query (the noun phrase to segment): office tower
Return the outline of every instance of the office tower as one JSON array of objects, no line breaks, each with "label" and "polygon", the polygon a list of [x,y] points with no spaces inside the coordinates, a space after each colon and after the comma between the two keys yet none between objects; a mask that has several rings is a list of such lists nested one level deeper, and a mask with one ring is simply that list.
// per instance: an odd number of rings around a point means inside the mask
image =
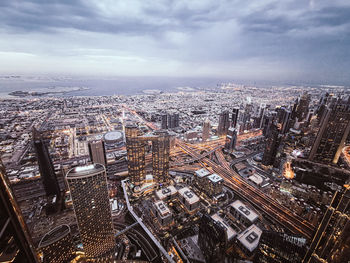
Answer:
[{"label": "office tower", "polygon": [[105,165],[106,165],[106,155],[104,142],[101,140],[97,141],[92,141],[88,143],[89,152],[90,158],[93,163],[99,163]]},{"label": "office tower", "polygon": [[39,131],[33,128],[33,143],[36,153],[37,157],[37,161],[39,166],[40,175],[44,186],[45,191],[47,196],[51,196],[56,195],[58,199],[61,196],[59,184],[55,173],[53,164],[46,145]]},{"label": "office tower", "polygon": [[296,108],[296,116],[298,119],[298,121],[303,121],[306,117],[308,113],[309,109],[309,105],[311,98],[310,93],[309,95],[306,91],[300,98]]},{"label": "office tower", "polygon": [[322,96],[319,102],[319,105],[316,112],[318,114],[316,114],[318,122],[318,123],[322,123],[321,122],[325,114],[327,107],[328,104],[332,98],[332,94],[331,96],[328,92]]},{"label": "office tower", "polygon": [[167,131],[155,131],[153,134],[157,136],[152,140],[152,163],[153,175],[155,179],[158,184],[162,184],[168,181],[169,175],[169,165],[170,143],[170,137]]},{"label": "office tower", "polygon": [[232,112],[231,125],[231,127],[236,128],[238,120],[239,110],[238,108],[234,108]]},{"label": "office tower", "polygon": [[174,115],[174,128],[179,127],[179,115],[180,114],[176,113]]},{"label": "office tower", "polygon": [[43,263],[65,263],[70,262],[74,259],[75,255],[75,250],[73,240],[70,229],[69,225],[61,225],[56,227],[43,236],[39,244],[39,249],[43,254]]},{"label": "office tower", "polygon": [[327,163],[331,163],[335,164],[338,162],[342,149],[349,134],[350,128],[350,105],[349,101],[345,101],[339,98],[331,103],[329,107],[326,111],[316,138],[312,147],[309,157],[309,159],[313,161]]},{"label": "office tower", "polygon": [[275,123],[272,123],[270,128],[269,133],[267,136],[266,148],[265,149],[262,160],[262,164],[267,165],[273,165],[276,157],[277,152],[280,142],[280,137],[278,128]]},{"label": "office tower", "polygon": [[168,114],[167,117],[167,128],[171,129],[179,127],[179,114],[175,113],[171,114]]},{"label": "office tower", "polygon": [[217,130],[217,134],[218,136],[222,136],[226,135],[228,129],[230,125],[229,112],[226,110],[222,112],[219,117],[219,122]]},{"label": "office tower", "polygon": [[209,119],[206,119],[203,124],[202,135],[202,140],[205,141],[209,139],[210,135],[210,123]]},{"label": "office tower", "polygon": [[141,134],[141,132],[136,125],[129,124],[125,126],[126,146],[127,150],[128,166],[128,171],[131,182],[134,186],[140,185],[145,177],[145,145],[144,141],[143,141],[138,138]]},{"label": "office tower", "polygon": [[168,127],[168,115],[166,114],[162,114],[161,117],[161,128],[163,129],[167,129]]},{"label": "office tower", "polygon": [[348,262],[350,255],[350,196],[349,185],[341,191],[336,192],[321,221],[314,236],[307,252],[302,263],[316,263],[326,262],[339,263]]},{"label": "office tower", "polygon": [[105,167],[100,164],[91,164],[93,165],[81,166],[72,169],[67,173],[66,178],[69,186],[81,240],[83,244],[85,255],[87,259],[96,262],[109,262],[113,259],[115,250],[115,242],[110,203],[108,193]]},{"label": "office tower", "polygon": [[306,239],[302,237],[295,236],[284,233],[275,232],[271,231],[263,231],[263,232],[260,238],[258,250],[256,254],[254,259],[254,263],[298,263],[302,262],[306,252]]},{"label": "office tower", "polygon": [[263,128],[263,134],[266,138],[269,135],[271,127],[273,124],[275,117],[272,115],[264,115],[263,118],[263,123],[261,128]]},{"label": "office tower", "polygon": [[260,107],[260,112],[259,116],[260,120],[259,128],[263,128],[264,117],[265,115],[266,109],[266,105],[262,104]]},{"label": "office tower", "polygon": [[227,244],[226,242],[227,236],[224,225],[214,220],[213,218],[206,214],[201,217],[199,225],[198,244],[201,250],[204,255],[207,262],[217,262],[219,263],[224,261],[225,256],[225,252]]},{"label": "office tower", "polygon": [[237,139],[237,129],[232,127],[231,126],[228,130],[226,137],[225,148],[225,150],[230,151],[234,150],[236,145]]},{"label": "office tower", "polygon": [[39,262],[26,225],[20,209],[10,186],[10,183],[5,173],[5,169],[0,159],[0,262],[29,263]]},{"label": "office tower", "polygon": [[289,131],[291,123],[291,111],[284,109],[284,112],[282,117],[282,121],[281,132],[282,134],[286,134]]}]

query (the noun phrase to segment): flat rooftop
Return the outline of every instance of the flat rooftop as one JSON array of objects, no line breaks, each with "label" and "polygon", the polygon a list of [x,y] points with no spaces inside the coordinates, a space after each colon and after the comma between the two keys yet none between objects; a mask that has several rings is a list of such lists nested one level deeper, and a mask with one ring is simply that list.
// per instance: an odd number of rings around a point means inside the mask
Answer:
[{"label": "flat rooftop", "polygon": [[216,213],[211,216],[212,219],[220,224],[220,225],[224,227],[227,234],[228,240],[230,240],[236,236],[237,234],[238,233],[231,228],[227,223],[228,222],[225,222],[223,218],[222,218]]},{"label": "flat rooftop", "polygon": [[158,211],[160,213],[161,217],[165,217],[171,214],[171,212],[167,206],[164,202],[160,200],[161,201],[156,201],[154,204],[154,205]]},{"label": "flat rooftop", "polygon": [[211,182],[216,183],[223,181],[223,178],[220,176],[216,174],[211,174],[213,175],[208,176],[208,178]]},{"label": "flat rooftop", "polygon": [[189,204],[193,204],[199,201],[199,197],[195,194],[194,194],[192,190],[191,190],[187,187],[185,187],[183,188],[178,191],[180,195],[184,197],[187,201]]},{"label": "flat rooftop", "polygon": [[196,171],[195,172],[196,176],[200,178],[202,178],[206,176],[210,175],[210,172],[204,168],[203,168],[201,169],[200,169]]},{"label": "flat rooftop", "polygon": [[156,196],[161,200],[169,196],[176,194],[177,192],[176,188],[173,186],[169,186],[165,188],[163,188],[161,189],[156,192]]},{"label": "flat rooftop", "polygon": [[253,224],[237,236],[237,240],[246,248],[251,252],[253,252],[257,247],[259,243],[260,238],[262,233],[262,230],[254,224]]},{"label": "flat rooftop", "polygon": [[248,206],[243,203],[239,200],[237,200],[232,203],[231,202],[231,207],[232,207],[236,210],[242,215],[247,218],[250,222],[254,222],[258,218],[258,214]]}]

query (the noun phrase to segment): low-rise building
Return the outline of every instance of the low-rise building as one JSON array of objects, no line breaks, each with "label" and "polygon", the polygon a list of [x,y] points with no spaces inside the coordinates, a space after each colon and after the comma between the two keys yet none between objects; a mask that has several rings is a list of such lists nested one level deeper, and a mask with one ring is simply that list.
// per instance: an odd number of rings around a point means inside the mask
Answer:
[{"label": "low-rise building", "polygon": [[216,196],[222,193],[223,189],[223,185],[224,181],[222,177],[216,174],[213,174],[205,178],[207,179],[206,182],[207,182],[205,186],[206,191],[209,196]]},{"label": "low-rise building", "polygon": [[200,201],[199,197],[195,194],[194,194],[192,190],[191,190],[187,187],[183,187],[185,188],[181,188],[178,192],[179,192],[179,198],[189,212],[191,212],[195,210],[195,209],[199,207]]},{"label": "low-rise building", "polygon": [[157,191],[156,190],[156,195],[159,200],[169,200],[176,195],[178,191],[176,189],[174,186],[169,186],[164,188],[163,188]]},{"label": "low-rise building", "polygon": [[159,222],[162,226],[170,224],[172,221],[172,214],[170,210],[167,206],[163,201],[159,200],[154,203],[154,211],[157,218]]},{"label": "low-rise building", "polygon": [[252,225],[242,232],[237,236],[237,242],[238,246],[247,257],[248,257],[252,256],[257,247],[258,247],[261,234],[262,234],[262,230],[254,224],[252,224]]},{"label": "low-rise building", "polygon": [[243,224],[246,226],[249,226],[256,222],[259,216],[258,215],[253,209],[246,205],[241,201],[239,200],[237,200],[230,204],[230,211],[233,216]]}]

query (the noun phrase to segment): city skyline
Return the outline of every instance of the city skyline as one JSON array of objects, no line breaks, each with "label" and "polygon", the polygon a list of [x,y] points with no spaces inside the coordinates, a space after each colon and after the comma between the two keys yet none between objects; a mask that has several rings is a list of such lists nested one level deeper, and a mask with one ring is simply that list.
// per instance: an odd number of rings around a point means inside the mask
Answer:
[{"label": "city skyline", "polygon": [[348,83],[349,53],[346,48],[350,45],[349,31],[349,16],[350,4],[346,1],[278,1],[274,0],[252,1],[248,3],[225,1],[160,1],[149,3],[142,1],[132,1],[126,4],[121,1],[112,2],[108,1],[63,1],[52,3],[32,0],[21,3],[14,1],[5,1],[0,4],[2,28],[0,32],[0,51],[2,58],[0,65],[0,74],[33,74],[99,76],[207,77],[256,81],[296,81],[338,83]]}]

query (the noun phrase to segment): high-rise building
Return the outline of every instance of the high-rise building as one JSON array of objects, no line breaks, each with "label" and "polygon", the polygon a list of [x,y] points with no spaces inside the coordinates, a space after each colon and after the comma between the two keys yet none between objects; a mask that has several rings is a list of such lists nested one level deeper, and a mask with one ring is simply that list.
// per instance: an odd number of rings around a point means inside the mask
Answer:
[{"label": "high-rise building", "polygon": [[291,122],[291,111],[290,111],[286,109],[284,109],[284,112],[282,118],[282,122],[281,133],[284,134],[288,132],[290,128]]},{"label": "high-rise building", "polygon": [[85,254],[87,259],[96,262],[111,262],[114,257],[115,249],[115,242],[110,203],[108,193],[105,167],[101,164],[91,164],[93,165],[81,166],[69,170],[66,176],[69,187],[75,213],[77,220],[80,236]]},{"label": "high-rise building", "polygon": [[210,135],[210,123],[209,119],[206,119],[203,124],[202,135],[202,140],[205,141],[209,139]]},{"label": "high-rise building", "polygon": [[237,139],[237,129],[232,127],[231,126],[228,130],[226,137],[225,148],[225,150],[230,151],[234,150],[236,145]]},{"label": "high-rise building", "polygon": [[217,130],[217,134],[218,136],[222,136],[226,135],[227,131],[230,126],[229,111],[226,110],[222,112],[219,117],[219,122]]},{"label": "high-rise building", "polygon": [[270,128],[269,133],[267,136],[266,148],[265,149],[262,160],[262,164],[267,165],[273,165],[275,160],[280,141],[281,138],[279,134],[279,130],[275,123],[272,123],[271,127]]},{"label": "high-rise building", "polygon": [[228,240],[227,234],[225,230],[225,226],[206,214],[204,214],[200,220],[199,227],[198,242],[199,246],[203,253],[207,262],[224,262],[226,246],[227,246],[227,238]]},{"label": "high-rise building", "polygon": [[258,250],[256,254],[254,259],[254,263],[298,263],[302,262],[306,252],[306,239],[302,237],[295,236],[284,233],[275,232],[271,231],[263,231],[263,232],[260,238]]},{"label": "high-rise building", "polygon": [[39,244],[39,249],[43,254],[43,263],[65,263],[70,262],[74,259],[75,255],[75,250],[73,240],[70,229],[69,225],[60,225],[49,231],[41,240]]},{"label": "high-rise building", "polygon": [[29,263],[39,262],[28,230],[21,212],[11,188],[10,183],[6,175],[4,166],[0,160],[0,262]]},{"label": "high-rise building", "polygon": [[232,112],[231,125],[231,127],[236,128],[238,120],[239,110],[238,108],[234,108]]},{"label": "high-rise building", "polygon": [[168,115],[166,114],[162,114],[161,117],[161,128],[163,129],[167,129],[168,127]]},{"label": "high-rise building", "polygon": [[169,174],[169,166],[170,144],[170,137],[168,133],[169,132],[162,130],[164,131],[156,131],[154,132],[155,138],[152,139],[152,163],[153,175],[155,179],[158,184],[162,184],[166,182],[168,180]]},{"label": "high-rise building", "polygon": [[296,116],[298,119],[298,121],[303,121],[307,116],[309,110],[309,106],[311,98],[310,93],[309,95],[306,91],[300,98],[297,105],[296,110]]},{"label": "high-rise building", "polygon": [[316,138],[312,147],[309,157],[309,159],[313,161],[327,163],[331,163],[335,164],[338,162],[340,155],[350,131],[350,102],[343,100],[339,98],[339,99],[333,101],[325,111],[324,116],[322,120],[321,125]]},{"label": "high-rise building", "polygon": [[144,141],[138,138],[141,134],[141,132],[136,125],[129,124],[125,126],[126,145],[127,151],[128,167],[128,171],[130,179],[132,184],[136,186],[140,185],[145,177],[145,145]]},{"label": "high-rise building", "polygon": [[341,191],[336,192],[321,221],[314,236],[302,263],[319,263],[328,262],[337,263],[348,262],[350,255],[349,243],[350,231],[350,196],[349,185]]},{"label": "high-rise building", "polygon": [[54,168],[47,146],[44,141],[40,133],[37,129],[33,128],[33,143],[36,153],[37,157],[37,161],[39,166],[40,175],[44,186],[45,191],[47,196],[51,196],[56,195],[58,199],[61,194],[60,188]]},{"label": "high-rise building", "polygon": [[99,163],[105,165],[106,165],[106,155],[104,143],[102,140],[98,140],[100,141],[92,141],[88,143],[89,152],[91,161],[94,163]]}]

